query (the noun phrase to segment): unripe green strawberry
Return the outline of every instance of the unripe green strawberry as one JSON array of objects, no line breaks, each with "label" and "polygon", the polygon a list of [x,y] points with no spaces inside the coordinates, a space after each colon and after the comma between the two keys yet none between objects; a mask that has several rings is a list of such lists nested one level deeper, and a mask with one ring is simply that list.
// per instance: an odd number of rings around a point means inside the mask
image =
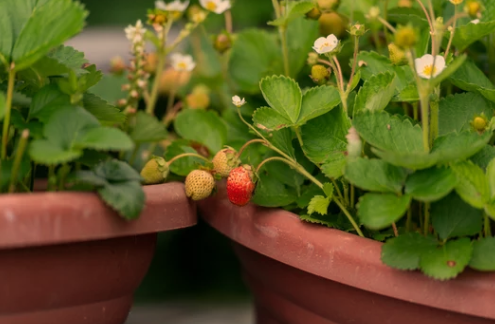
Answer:
[{"label": "unripe green strawberry", "polygon": [[154,157],[148,161],[145,165],[141,171],[141,175],[144,179],[144,184],[156,184],[161,183],[165,181],[169,173],[169,167],[167,163],[164,158],[160,157]]},{"label": "unripe green strawberry", "polygon": [[314,8],[305,14],[308,19],[317,20],[319,19],[322,13],[317,7]]},{"label": "unripe green strawberry", "polygon": [[247,165],[243,165],[236,168],[231,171],[227,180],[227,194],[230,202],[236,205],[241,206],[248,204],[251,199],[253,192],[255,188],[254,175],[251,166]]},{"label": "unripe green strawberry", "polygon": [[237,152],[232,148],[226,148],[219,151],[215,156],[212,161],[214,167],[215,173],[219,175],[224,178],[229,176],[231,170],[240,165],[240,161],[237,156]]},{"label": "unripe green strawberry", "polygon": [[324,66],[320,64],[317,64],[311,67],[311,77],[315,83],[319,84],[323,84],[329,77],[330,75],[330,71]]},{"label": "unripe green strawberry", "polygon": [[326,36],[332,34],[334,34],[338,39],[345,35],[348,23],[348,19],[344,17],[335,12],[328,12],[330,13],[325,13],[320,16],[319,20],[319,26],[320,34]]},{"label": "unripe green strawberry", "polygon": [[194,170],[187,175],[185,182],[185,186],[186,196],[191,198],[194,200],[201,200],[206,198],[210,196],[215,187],[215,182],[214,178],[210,172],[203,170]]}]

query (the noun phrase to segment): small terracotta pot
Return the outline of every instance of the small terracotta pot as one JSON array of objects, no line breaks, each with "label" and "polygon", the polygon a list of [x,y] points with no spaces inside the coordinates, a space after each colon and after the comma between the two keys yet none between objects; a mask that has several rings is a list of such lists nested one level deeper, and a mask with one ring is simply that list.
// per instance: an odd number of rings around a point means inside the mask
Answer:
[{"label": "small terracotta pot", "polygon": [[468,324],[495,323],[495,274],[467,270],[455,280],[444,282],[432,280],[418,272],[405,272],[391,269],[380,261],[381,243],[344,232],[302,222],[297,215],[283,210],[261,208],[250,205],[243,207],[234,206],[226,199],[224,188],[220,188],[218,195],[199,204],[200,214],[212,226],[235,242],[234,247],[243,267],[245,278],[254,296],[257,314],[257,324],[357,324],[445,324]]},{"label": "small terracotta pot", "polygon": [[67,192],[0,195],[0,324],[123,324],[132,305],[132,296],[146,273],[153,256],[157,233],[190,226],[196,224],[196,211],[185,195],[182,183],[172,183],[145,187],[146,206],[140,218],[134,221],[124,221],[100,200],[96,194]]}]

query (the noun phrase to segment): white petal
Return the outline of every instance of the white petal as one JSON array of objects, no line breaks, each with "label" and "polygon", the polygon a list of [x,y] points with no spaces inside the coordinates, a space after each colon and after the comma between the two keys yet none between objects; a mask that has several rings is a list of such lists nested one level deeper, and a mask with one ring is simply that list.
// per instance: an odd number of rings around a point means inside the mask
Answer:
[{"label": "white petal", "polygon": [[443,56],[437,55],[435,61],[435,72],[434,76],[436,77],[438,75],[445,69],[446,65],[446,64],[445,60]]},{"label": "white petal", "polygon": [[206,5],[209,0],[199,0],[201,6],[205,8],[206,8]]},{"label": "white petal", "polygon": [[163,10],[167,10],[167,6],[164,1],[155,1],[155,5],[156,9]]},{"label": "white petal", "polygon": [[220,14],[224,13],[227,10],[231,8],[230,1],[226,0],[228,1],[219,2],[215,11],[215,13]]},{"label": "white petal", "polygon": [[315,40],[313,49],[315,47],[319,47],[317,48],[322,47],[320,46],[326,42],[326,38],[325,37],[321,37],[319,38],[316,40]]},{"label": "white petal", "polygon": [[327,36],[326,41],[327,41],[331,44],[336,44],[338,43],[338,39],[337,38],[334,34],[331,34]]}]

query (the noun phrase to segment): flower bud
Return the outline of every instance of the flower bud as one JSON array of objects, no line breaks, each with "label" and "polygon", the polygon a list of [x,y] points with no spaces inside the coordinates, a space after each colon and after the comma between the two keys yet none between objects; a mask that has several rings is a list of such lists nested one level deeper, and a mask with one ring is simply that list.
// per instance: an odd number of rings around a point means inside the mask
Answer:
[{"label": "flower bud", "polygon": [[220,33],[215,37],[213,46],[218,52],[222,54],[228,50],[232,47],[232,41],[230,36],[225,33]]},{"label": "flower bud", "polygon": [[467,14],[472,18],[479,18],[481,15],[482,7],[480,3],[478,1],[474,0],[466,3],[466,5],[464,9]]},{"label": "flower bud", "polygon": [[340,0],[317,0],[318,7],[322,10],[324,11],[337,10],[340,4]]},{"label": "flower bud", "polygon": [[362,144],[361,140],[357,131],[354,127],[351,127],[348,132],[346,136],[347,142],[348,142],[347,147],[347,151],[349,159],[350,158],[356,158],[361,156],[362,148]]},{"label": "flower bud", "polygon": [[110,62],[110,72],[116,74],[122,74],[126,68],[126,65],[124,61],[121,56],[117,56],[113,58],[112,58]]},{"label": "flower bud", "polygon": [[405,49],[409,49],[415,45],[417,41],[417,37],[416,32],[414,28],[410,26],[404,26],[398,28],[395,34],[394,43],[401,48]]},{"label": "flower bud", "polygon": [[407,64],[407,59],[405,55],[405,52],[403,51],[397,46],[393,43],[390,43],[388,46],[389,54],[391,62],[395,65],[402,65]]},{"label": "flower bud", "polygon": [[324,66],[319,64],[317,64],[311,67],[311,77],[313,81],[319,84],[322,84],[329,78],[330,74],[329,70]]},{"label": "flower bud", "polygon": [[171,67],[163,72],[160,78],[160,93],[165,94],[170,93],[171,89],[175,88],[175,87],[179,88],[187,84],[191,77],[191,72],[185,71],[180,72],[176,71]]},{"label": "flower bud", "polygon": [[187,106],[191,109],[205,109],[210,105],[209,88],[203,85],[198,85],[193,89],[192,93],[187,96],[186,99]]},{"label": "flower bud", "polygon": [[310,10],[310,11],[306,13],[306,16],[308,19],[317,20],[319,19],[322,13],[317,7],[314,8]]},{"label": "flower bud", "polygon": [[371,21],[375,21],[380,15],[380,8],[376,6],[373,7],[372,6],[366,15],[366,18],[370,20]]},{"label": "flower bud", "polygon": [[478,132],[483,133],[486,129],[488,125],[488,120],[484,114],[477,116],[471,121],[471,126]]},{"label": "flower bud", "polygon": [[169,167],[167,163],[164,158],[160,157],[154,157],[146,163],[140,174],[143,178],[145,184],[156,184],[164,182],[168,176],[169,172]]},{"label": "flower bud", "polygon": [[158,61],[158,55],[154,52],[150,53],[145,54],[143,67],[144,71],[151,74],[155,73],[157,67]]},{"label": "flower bud", "polygon": [[351,27],[349,32],[352,36],[359,37],[365,34],[366,30],[364,25],[362,24],[357,23]]},{"label": "flower bud", "polygon": [[399,0],[398,3],[398,7],[405,8],[412,8],[412,0]]},{"label": "flower bud", "polygon": [[320,34],[325,36],[333,34],[338,38],[340,38],[345,34],[347,27],[348,22],[346,18],[340,15],[335,12],[326,13],[322,14],[318,21],[319,21],[319,28]]},{"label": "flower bud", "polygon": [[319,56],[318,54],[314,52],[311,52],[308,54],[307,63],[310,66],[312,66],[318,63]]}]

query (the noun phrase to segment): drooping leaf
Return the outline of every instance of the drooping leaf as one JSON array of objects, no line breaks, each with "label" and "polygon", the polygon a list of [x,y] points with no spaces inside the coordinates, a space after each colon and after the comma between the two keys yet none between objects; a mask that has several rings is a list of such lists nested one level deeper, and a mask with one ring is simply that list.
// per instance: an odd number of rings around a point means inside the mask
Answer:
[{"label": "drooping leaf", "polygon": [[88,72],[82,68],[88,61],[84,58],[84,53],[76,50],[73,47],[60,45],[49,52],[34,64],[31,67],[39,77],[57,76],[66,74],[70,71],[72,71],[79,75]]},{"label": "drooping leaf", "polygon": [[[152,142],[156,142],[165,139],[167,136],[167,132],[164,125],[153,116],[149,115],[142,111],[137,111],[135,118],[135,123],[130,134],[131,139],[138,143]],[[190,128],[194,128],[191,125]]]},{"label": "drooping leaf", "polygon": [[488,35],[495,31],[495,20],[490,22],[481,22],[477,24],[469,23],[458,27],[455,32],[453,38],[452,43],[458,51],[462,51],[467,48],[471,44],[487,35]]},{"label": "drooping leaf", "polygon": [[142,177],[127,163],[125,162],[112,159],[98,165],[94,167],[94,171],[96,175],[105,179],[111,182],[136,181],[142,181]]},{"label": "drooping leaf", "polygon": [[464,90],[469,91],[477,92],[492,102],[495,101],[495,87],[488,78],[476,65],[473,61],[467,60],[455,73],[451,75],[450,79],[453,84],[458,87]]},{"label": "drooping leaf", "polygon": [[456,191],[462,199],[471,205],[476,208],[482,209],[489,200],[490,196],[488,182],[482,169],[470,161],[466,161],[458,163],[452,165],[452,169],[457,177],[458,183],[456,186]]},{"label": "drooping leaf", "polygon": [[431,212],[432,224],[441,239],[444,240],[456,237],[460,237],[474,235],[480,232],[482,227],[482,214],[481,210],[475,209],[463,201],[459,196],[454,193],[452,193],[441,200],[436,202],[431,205]]},{"label": "drooping leaf", "polygon": [[174,123],[176,132],[183,138],[203,144],[212,152],[216,152],[222,149],[227,140],[227,128],[223,121],[215,112],[211,111],[187,109],[178,114]]},{"label": "drooping leaf", "polygon": [[464,238],[454,241],[450,241],[441,246],[428,248],[430,249],[421,255],[420,263],[420,267],[423,273],[424,273],[428,276],[438,280],[446,280],[454,278],[460,273],[461,273],[468,264],[471,258],[473,247],[469,238]]},{"label": "drooping leaf", "polygon": [[493,252],[495,249],[495,237],[486,237],[478,240],[474,241],[473,246],[473,251],[469,266],[474,269],[481,271],[495,271],[495,255]]},{"label": "drooping leaf", "polygon": [[431,202],[439,200],[449,194],[453,190],[457,183],[457,178],[450,168],[444,167],[434,167],[428,169],[417,171],[407,178],[405,192],[410,195],[416,200],[424,202]]},{"label": "drooping leaf", "polygon": [[240,91],[253,94],[259,93],[259,81],[266,76],[283,73],[282,55],[279,47],[273,45],[277,43],[276,36],[263,31],[254,29],[244,31],[238,34],[236,41],[232,48],[229,63],[229,71],[233,80],[238,86]]},{"label": "drooping leaf", "polygon": [[404,215],[408,208],[412,197],[409,195],[398,196],[394,194],[387,194],[367,193],[360,198],[358,205],[358,217],[365,226],[371,229],[381,229],[390,226]]},{"label": "drooping leaf", "polygon": [[396,86],[396,77],[394,73],[387,72],[374,75],[367,80],[359,91],[354,106],[354,113],[363,110],[376,111],[380,111],[386,108],[394,95]]},{"label": "drooping leaf", "polygon": [[107,102],[99,97],[91,93],[85,93],[83,97],[83,107],[87,110],[100,121],[101,124],[110,126],[120,124],[125,121],[126,116],[117,108],[111,105]]},{"label": "drooping leaf", "polygon": [[402,168],[391,165],[381,160],[373,159],[357,158],[348,162],[345,169],[345,176],[349,182],[358,187],[365,190],[381,192],[385,192],[400,193],[407,177],[407,172]]},{"label": "drooping leaf", "polygon": [[327,215],[328,209],[328,207],[331,201],[332,200],[327,197],[319,195],[317,195],[312,198],[308,206],[308,214],[311,215],[314,213],[317,213],[321,215]]},{"label": "drooping leaf", "polygon": [[390,239],[382,246],[381,261],[391,267],[402,270],[414,270],[420,267],[419,266],[421,256],[424,252],[436,247],[437,243],[436,240],[431,237],[427,237],[415,232],[402,234],[395,238]]},{"label": "drooping leaf", "polygon": [[495,105],[478,94],[470,92],[448,96],[441,100],[439,106],[439,136],[454,132],[460,132],[472,129],[471,128],[470,123],[474,118],[476,116],[483,114],[489,119],[493,116]]}]

